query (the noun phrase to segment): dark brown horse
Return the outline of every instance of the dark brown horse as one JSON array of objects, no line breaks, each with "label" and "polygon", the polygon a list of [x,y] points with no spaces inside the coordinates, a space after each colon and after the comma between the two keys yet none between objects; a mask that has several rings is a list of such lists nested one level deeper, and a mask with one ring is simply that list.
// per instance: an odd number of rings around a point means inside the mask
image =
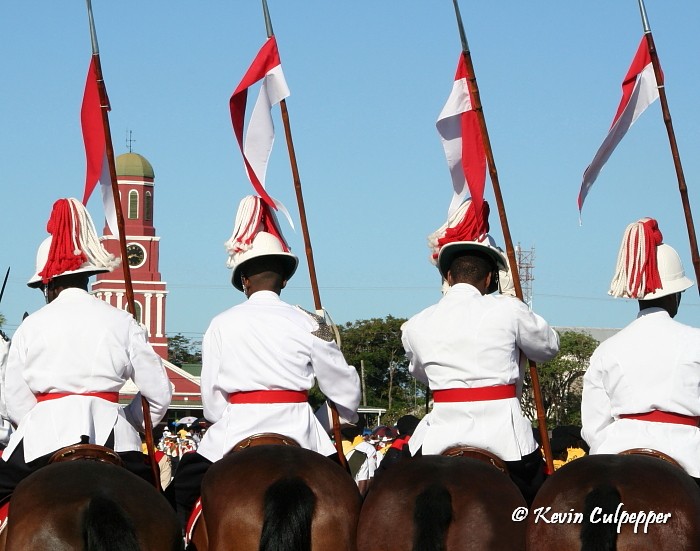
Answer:
[{"label": "dark brown horse", "polygon": [[316,452],[297,447],[273,445],[261,445],[232,453],[214,464],[202,480],[202,507],[204,523],[198,522],[191,546],[200,551],[215,549],[262,551],[276,549],[327,551],[354,551],[356,547],[356,530],[361,504],[361,498],[355,482],[342,467]]},{"label": "dark brown horse", "polygon": [[541,488],[532,505],[527,523],[527,549],[541,551],[581,550],[588,551],[700,550],[700,492],[694,480],[680,468],[657,458],[639,455],[595,455],[582,458],[567,464],[552,475]]},{"label": "dark brown horse", "polygon": [[0,548],[9,551],[53,550],[174,551],[182,549],[183,541],[177,517],[169,504],[155,488],[122,467],[95,461],[82,460],[51,464],[38,470],[20,483],[12,496],[8,526],[3,533],[4,547]]},{"label": "dark brown horse", "polygon": [[460,550],[464,549],[489,551],[496,550],[518,551],[524,549],[525,526],[511,520],[514,510],[525,507],[526,503],[517,487],[506,474],[491,465],[476,459],[464,457],[424,456],[398,462],[374,480],[363,505],[358,526],[358,551],[414,551]]}]

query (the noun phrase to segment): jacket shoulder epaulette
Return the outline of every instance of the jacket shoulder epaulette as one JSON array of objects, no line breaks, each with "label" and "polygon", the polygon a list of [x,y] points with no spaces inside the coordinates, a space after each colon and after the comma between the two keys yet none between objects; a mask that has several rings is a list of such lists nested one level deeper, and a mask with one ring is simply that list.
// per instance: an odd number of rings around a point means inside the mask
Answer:
[{"label": "jacket shoulder epaulette", "polygon": [[327,342],[331,342],[335,341],[335,335],[333,329],[326,321],[324,317],[306,310],[298,305],[298,309],[312,318],[318,324],[318,329],[312,332],[313,335]]}]

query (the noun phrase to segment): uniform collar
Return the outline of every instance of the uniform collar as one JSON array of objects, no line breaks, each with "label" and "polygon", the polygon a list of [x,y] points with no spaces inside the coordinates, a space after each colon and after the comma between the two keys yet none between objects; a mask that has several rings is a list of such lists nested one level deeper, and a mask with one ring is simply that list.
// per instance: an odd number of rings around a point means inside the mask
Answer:
[{"label": "uniform collar", "polygon": [[641,319],[643,317],[652,315],[657,314],[662,314],[670,318],[669,313],[665,309],[657,307],[650,307],[639,311],[637,315],[637,319]]},{"label": "uniform collar", "polygon": [[68,299],[75,297],[87,295],[90,293],[82,289],[75,287],[71,287],[69,288],[63,289],[53,302],[63,299],[63,300]]},{"label": "uniform collar", "polygon": [[248,299],[248,301],[259,302],[277,302],[281,301],[280,296],[276,293],[272,291],[266,290],[263,290],[254,292]]},{"label": "uniform collar", "polygon": [[481,292],[474,286],[470,284],[466,283],[457,283],[449,288],[446,294],[459,293],[464,293],[475,294],[481,296]]}]

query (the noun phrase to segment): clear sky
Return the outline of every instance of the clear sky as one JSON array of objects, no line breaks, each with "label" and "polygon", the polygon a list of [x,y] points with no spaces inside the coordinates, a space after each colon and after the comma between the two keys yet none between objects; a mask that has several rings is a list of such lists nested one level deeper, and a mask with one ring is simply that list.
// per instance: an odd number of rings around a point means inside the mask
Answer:
[{"label": "clear sky", "polygon": [[[322,301],[337,323],[387,315],[408,317],[439,299],[440,277],[428,260],[426,236],[445,221],[452,185],[434,123],[449,93],[461,47],[451,0],[329,2],[268,0],[284,70],[292,94],[287,101],[301,177]],[[580,227],[576,202],[582,174],[606,134],[619,101],[621,82],[643,34],[636,0],[461,2],[463,15],[514,242],[534,251],[534,309],[556,326],[622,327],[635,316],[636,304],[606,296],[624,226],[643,216],[657,217],[666,241],[680,252],[689,276],[694,279],[681,203],[659,103],[654,103],[635,124],[608,162],[587,199]],[[149,159],[155,170],[155,225],[161,240],[161,272],[168,285],[167,331],[199,339],[214,315],[244,299],[231,285],[223,243],[229,238],[239,199],[251,192],[228,114],[228,99],[266,37],[260,0],[212,1],[92,1],[105,78],[112,105],[110,120],[116,155],[126,152],[126,131],[133,131],[133,150]],[[12,334],[24,312],[41,308],[43,296],[26,286],[54,199],[82,195],[86,164],[78,115],[91,51],[85,2],[36,0],[30,2],[4,2],[0,12],[0,206],[0,277],[10,265],[12,271],[0,309]],[[698,0],[647,0],[647,10],[666,78],[667,93],[693,207],[700,218],[700,109],[698,105],[700,44],[696,39],[700,13]],[[274,110],[277,135],[267,179],[269,192],[286,204],[300,227],[279,110]],[[302,238],[283,222],[283,230],[302,263],[282,298],[310,309],[312,302]],[[678,320],[700,326],[698,290],[686,291]],[[502,245],[501,229],[488,180],[492,233]],[[88,205],[99,229],[104,224],[99,194]]]}]

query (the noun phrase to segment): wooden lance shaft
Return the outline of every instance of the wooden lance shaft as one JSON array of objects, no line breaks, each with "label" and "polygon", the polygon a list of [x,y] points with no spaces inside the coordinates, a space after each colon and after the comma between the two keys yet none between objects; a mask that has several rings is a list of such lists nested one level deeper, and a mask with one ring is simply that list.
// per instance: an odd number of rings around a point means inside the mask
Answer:
[{"label": "wooden lance shaft", "polygon": [[[675,169],[688,233],[691,252],[691,257],[695,274],[696,282],[700,282],[700,255],[698,251],[698,246],[685,178],[668,104],[660,63],[651,31],[647,31],[645,36],[649,49],[653,67],[658,88],[663,118],[667,132]],[[700,293],[700,284],[697,289]]]},{"label": "wooden lance shaft", "polygon": [[[472,108],[477,113],[484,147],[502,229],[509,264],[513,272],[512,277],[517,298],[522,300],[523,296],[513,244],[508,223],[492,149],[474,70],[473,64],[466,38],[457,0],[453,0],[463,48],[463,57],[466,65],[468,78],[467,78]],[[542,448],[544,453],[548,473],[554,473],[552,452],[547,429],[542,396],[537,369],[535,362],[528,360]]]},{"label": "wooden lance shaft", "polygon": [[[289,155],[303,236],[313,298],[315,310],[322,313],[322,308],[312,249],[298,167],[293,141],[286,100],[282,99],[280,103],[281,112]],[[332,418],[334,441],[340,464],[349,471],[349,467],[342,449],[342,436],[340,430],[340,422],[337,407],[332,401],[328,400]],[[268,39],[274,35],[268,7],[266,0],[262,0],[264,18]]]},{"label": "wooden lance shaft", "polygon": [[[110,129],[108,112],[110,107],[102,72],[90,0],[87,0],[87,4],[92,42],[93,57],[99,93],[102,117],[106,146],[106,153],[116,214],[120,251],[124,276],[127,301],[131,314],[136,318],[135,302],[126,246],[126,240],[124,226],[124,221],[117,181],[116,167]],[[145,439],[153,478],[156,489],[161,490],[160,479],[155,453],[152,423],[150,415],[150,406],[146,398],[142,396],[141,400],[144,418]]]}]

